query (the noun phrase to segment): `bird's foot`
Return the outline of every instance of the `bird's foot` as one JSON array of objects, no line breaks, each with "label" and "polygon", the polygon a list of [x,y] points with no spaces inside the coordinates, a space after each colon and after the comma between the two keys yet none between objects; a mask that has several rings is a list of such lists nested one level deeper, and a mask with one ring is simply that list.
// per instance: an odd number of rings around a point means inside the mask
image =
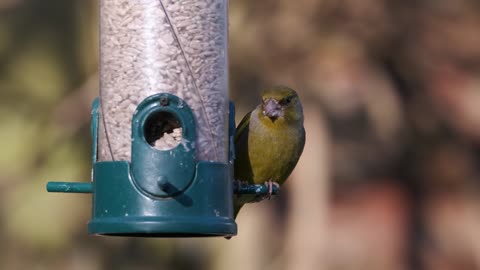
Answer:
[{"label": "bird's foot", "polygon": [[279,188],[280,190],[280,184],[271,180],[270,180],[266,182],[265,181],[265,185],[268,189],[268,193],[261,198],[261,200],[265,200],[266,199],[270,200],[273,194],[273,186],[276,186],[278,190]]}]

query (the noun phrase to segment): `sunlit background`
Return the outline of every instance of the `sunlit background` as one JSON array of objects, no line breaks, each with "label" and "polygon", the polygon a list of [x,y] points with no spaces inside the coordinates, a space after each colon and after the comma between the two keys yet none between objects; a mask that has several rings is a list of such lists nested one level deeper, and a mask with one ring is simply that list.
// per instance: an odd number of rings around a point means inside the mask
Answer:
[{"label": "sunlit background", "polygon": [[344,0],[230,0],[230,97],[237,105],[239,117],[256,106],[260,89],[281,83],[297,89],[304,105],[307,135],[306,148],[299,164],[280,195],[271,200],[245,207],[238,217],[239,234],[229,241],[222,238],[180,239],[119,238],[87,236],[86,226],[91,214],[91,195],[46,193],[45,185],[48,180],[89,181],[91,173],[89,123],[91,102],[98,93],[98,2],[90,0],[0,0],[0,269],[94,270],[99,269],[183,269],[244,270],[249,269],[404,270],[463,270],[480,269],[479,143],[480,139],[480,3],[473,0],[416,1]]}]

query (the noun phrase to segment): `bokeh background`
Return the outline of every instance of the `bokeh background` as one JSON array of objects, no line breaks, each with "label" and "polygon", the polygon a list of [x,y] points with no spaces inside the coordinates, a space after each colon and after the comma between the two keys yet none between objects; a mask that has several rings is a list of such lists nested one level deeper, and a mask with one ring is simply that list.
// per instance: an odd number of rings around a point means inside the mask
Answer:
[{"label": "bokeh background", "polygon": [[256,106],[260,89],[275,84],[285,84],[297,89],[304,104],[307,141],[303,157],[281,194],[274,199],[245,207],[238,217],[239,235],[228,241],[222,238],[180,239],[117,238],[87,236],[86,225],[90,217],[91,199],[89,195],[47,194],[45,187],[47,180],[90,181],[90,159],[89,114],[91,102],[98,93],[98,2],[90,0],[0,0],[0,269],[126,269],[225,269],[428,270],[461,270],[480,269],[479,143],[480,139],[480,3],[473,0],[414,1],[348,0],[230,0],[230,98],[236,102],[239,117]]}]

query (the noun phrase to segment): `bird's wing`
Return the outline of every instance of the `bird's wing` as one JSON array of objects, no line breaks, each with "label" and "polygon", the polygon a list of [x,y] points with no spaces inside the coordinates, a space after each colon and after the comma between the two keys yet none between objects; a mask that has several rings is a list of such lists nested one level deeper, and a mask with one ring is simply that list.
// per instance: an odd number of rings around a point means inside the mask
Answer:
[{"label": "bird's wing", "polygon": [[301,142],[298,154],[299,158],[303,152],[306,140],[306,134],[305,129],[303,126],[302,129],[300,141]]},{"label": "bird's wing", "polygon": [[[234,172],[234,176],[235,180],[237,180],[252,183],[252,169],[250,163],[248,152],[248,142],[250,119],[252,112],[247,113],[236,128],[235,139],[235,153]],[[240,196],[234,196],[234,217],[236,217],[239,211],[245,203],[250,202],[254,200],[255,196],[249,195],[244,195]]]},{"label": "bird's wing", "polygon": [[235,140],[234,138],[235,143],[237,143],[241,135],[245,130],[246,128],[247,130],[250,123],[250,117],[252,112],[250,112],[246,114],[237,127],[235,135]]}]

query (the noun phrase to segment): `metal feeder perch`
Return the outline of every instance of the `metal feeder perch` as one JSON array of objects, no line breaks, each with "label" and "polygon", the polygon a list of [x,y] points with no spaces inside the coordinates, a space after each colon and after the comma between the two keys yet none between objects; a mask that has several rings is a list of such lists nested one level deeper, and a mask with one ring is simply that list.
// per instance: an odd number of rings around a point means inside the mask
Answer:
[{"label": "metal feeder perch", "polygon": [[91,183],[49,182],[46,189],[50,192],[93,193],[93,214],[87,228],[90,234],[164,237],[189,236],[232,236],[237,234],[237,226],[233,218],[233,194],[265,194],[269,191],[262,185],[233,185],[233,163],[234,158],[233,137],[235,129],[234,107],[228,100],[228,33],[227,29],[228,0],[165,1],[157,0],[100,0],[100,7],[100,73],[101,77],[100,98],[95,100],[92,107],[91,131],[93,140],[92,155],[93,168]]}]

